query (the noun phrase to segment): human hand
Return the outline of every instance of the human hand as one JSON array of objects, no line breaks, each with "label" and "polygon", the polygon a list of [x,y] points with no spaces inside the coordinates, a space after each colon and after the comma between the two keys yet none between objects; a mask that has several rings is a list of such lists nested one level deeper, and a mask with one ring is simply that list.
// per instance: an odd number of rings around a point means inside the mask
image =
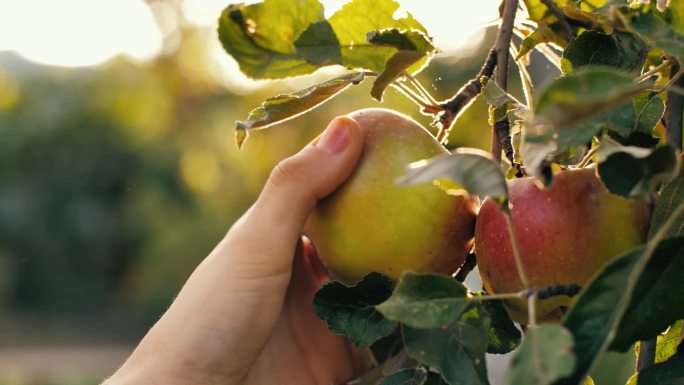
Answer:
[{"label": "human hand", "polygon": [[267,384],[328,385],[351,379],[361,369],[356,351],[341,337],[330,334],[323,322],[316,318],[311,307],[311,300],[324,279],[315,268],[316,260],[312,246],[301,238],[301,230],[317,201],[329,194],[349,176],[361,153],[364,135],[356,122],[348,117],[340,117],[333,120],[323,134],[295,155],[279,163],[254,205],[234,224],[225,237],[192,274],[167,312],[147,334],[128,360],[105,384],[110,385],[151,384],[185,384],[200,385]]}]

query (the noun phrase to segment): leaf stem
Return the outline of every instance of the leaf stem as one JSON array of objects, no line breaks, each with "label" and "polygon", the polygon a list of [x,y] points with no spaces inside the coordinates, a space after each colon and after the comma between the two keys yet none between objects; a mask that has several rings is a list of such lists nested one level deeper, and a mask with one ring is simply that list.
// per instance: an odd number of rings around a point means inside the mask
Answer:
[{"label": "leaf stem", "polygon": [[521,292],[509,293],[491,294],[468,297],[468,299],[476,302],[480,302],[490,300],[518,299],[524,298],[525,291],[519,291]]},{"label": "leaf stem", "polygon": [[591,160],[593,156],[598,150],[600,148],[600,144],[591,148],[583,158],[577,165],[576,168],[583,168],[587,166],[587,165]]},{"label": "leaf stem", "polygon": [[[516,59],[515,62],[516,66],[517,66],[522,85],[523,92],[525,99],[526,106],[531,110],[533,108],[532,101],[534,95],[532,78],[524,63],[523,64],[522,59]],[[516,48],[512,41],[510,46],[511,54],[515,58],[517,58],[519,54],[517,47]]]},{"label": "leaf stem", "polygon": [[672,65],[672,62],[666,59],[665,58],[662,63],[646,72],[635,79],[635,82],[639,83],[647,79],[661,70],[667,67]]},{"label": "leaf stem", "polygon": [[537,297],[536,294],[533,294],[528,297],[527,302],[528,300],[528,327],[533,328],[537,326],[536,321],[536,301]]},{"label": "leaf stem", "polygon": [[506,206],[504,210],[504,216],[506,219],[509,236],[518,274],[525,289],[530,291],[531,286],[522,261],[516,236],[514,226],[512,219],[512,213],[510,207]]},{"label": "leaf stem", "polygon": [[420,96],[418,95],[412,90],[405,85],[399,82],[395,81],[391,84],[397,89],[415,103],[424,109],[430,109],[435,107],[431,105]]},{"label": "leaf stem", "polygon": [[418,91],[421,96],[431,104],[434,106],[439,106],[439,102],[437,102],[425,87],[412,75],[406,71],[402,72],[403,77],[407,79]]}]

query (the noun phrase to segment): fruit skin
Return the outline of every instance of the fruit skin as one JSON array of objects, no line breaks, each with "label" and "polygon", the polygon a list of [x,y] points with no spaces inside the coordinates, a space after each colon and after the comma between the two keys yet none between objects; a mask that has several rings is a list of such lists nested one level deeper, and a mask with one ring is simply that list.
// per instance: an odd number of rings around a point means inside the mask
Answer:
[{"label": "fruit skin", "polygon": [[[510,201],[512,206],[512,216],[522,261],[532,286],[540,288],[558,284],[577,284],[584,287],[593,276],[606,262],[645,242],[650,222],[651,208],[645,201],[625,198],[610,194],[597,177],[594,169],[565,170],[555,175],[551,188],[541,190],[533,178],[516,179],[509,182]],[[508,293],[522,290],[523,286],[519,278],[504,217],[494,201],[486,199],[480,209],[476,227],[475,251],[479,270],[486,290],[490,293]],[[559,296],[536,302],[537,320],[542,321],[558,321],[564,313],[563,307],[570,306],[571,300],[568,296]],[[511,300],[504,303],[513,320],[523,324],[527,323],[527,306],[524,300]]]},{"label": "fruit skin", "polygon": [[406,166],[411,162],[436,156],[447,152],[428,131],[407,116],[386,109],[363,109],[348,115],[360,125],[365,135],[364,148],[360,159],[350,178],[334,192],[319,203],[307,222],[304,232],[312,241],[332,277],[348,284],[352,284],[374,270],[396,281],[403,270],[409,269],[422,272],[452,273],[462,264],[471,248],[476,212],[476,201],[462,196],[448,195],[434,185],[399,186],[394,180],[405,174]]}]

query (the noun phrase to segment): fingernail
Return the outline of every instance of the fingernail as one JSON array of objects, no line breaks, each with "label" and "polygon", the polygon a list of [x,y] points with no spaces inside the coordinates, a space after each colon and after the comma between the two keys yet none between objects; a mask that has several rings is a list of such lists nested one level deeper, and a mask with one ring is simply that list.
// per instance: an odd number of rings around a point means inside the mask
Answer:
[{"label": "fingernail", "polygon": [[354,124],[354,122],[348,122],[352,119],[348,117],[339,117],[332,120],[320,138],[315,145],[316,147],[329,154],[335,154],[344,150],[348,145],[350,141],[350,124]]}]

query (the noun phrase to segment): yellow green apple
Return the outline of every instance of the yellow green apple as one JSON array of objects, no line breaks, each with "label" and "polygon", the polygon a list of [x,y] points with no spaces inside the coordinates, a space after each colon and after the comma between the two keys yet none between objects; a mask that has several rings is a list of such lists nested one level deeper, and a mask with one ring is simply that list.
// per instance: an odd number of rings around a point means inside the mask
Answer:
[{"label": "yellow green apple", "polygon": [[471,248],[475,222],[476,202],[467,197],[449,195],[434,185],[405,186],[396,184],[395,180],[404,174],[409,163],[448,152],[425,128],[407,116],[386,109],[363,109],[349,115],[363,129],[365,140],[362,155],[352,174],[344,184],[319,203],[305,226],[305,234],[310,238],[333,278],[352,284],[371,272],[378,272],[396,281],[403,271],[408,269],[420,272],[452,273],[461,265]]},{"label": "yellow green apple", "polygon": [[[512,216],[521,257],[528,279],[533,287],[542,288],[557,284],[571,284],[586,285],[594,274],[606,263],[624,252],[645,242],[650,221],[651,208],[644,200],[628,199],[609,193],[597,177],[594,168],[582,169],[561,171],[555,175],[550,189],[541,189],[534,178],[515,179],[509,182],[510,202],[512,206]],[[490,293],[510,293],[522,290],[523,286],[517,271],[505,218],[494,201],[486,199],[480,209],[476,227],[475,249],[479,270],[486,290]],[[537,302],[536,311],[538,321],[552,321],[560,319],[571,302],[568,296],[557,296]],[[528,322],[527,305],[524,300],[505,301],[506,308],[514,321],[524,324]]]}]

